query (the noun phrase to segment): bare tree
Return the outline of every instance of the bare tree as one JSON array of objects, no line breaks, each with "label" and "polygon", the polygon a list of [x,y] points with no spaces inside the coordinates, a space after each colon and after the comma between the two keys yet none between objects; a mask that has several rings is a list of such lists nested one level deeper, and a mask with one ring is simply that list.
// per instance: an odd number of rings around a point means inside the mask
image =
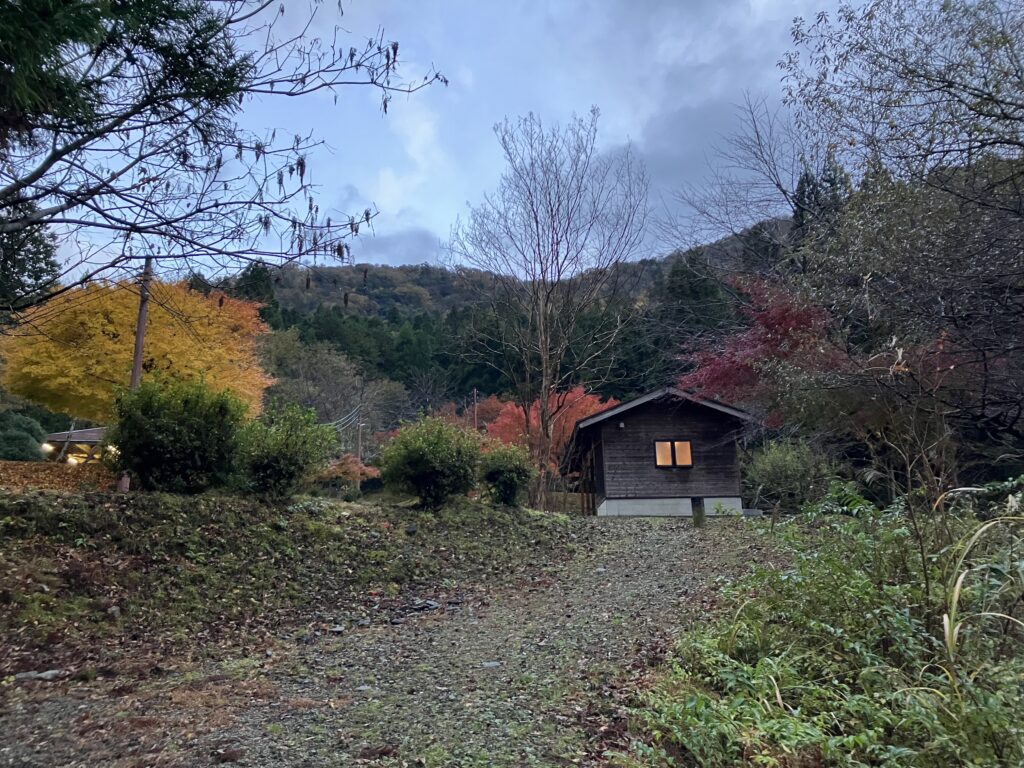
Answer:
[{"label": "bare tree", "polygon": [[403,419],[411,417],[415,412],[405,388],[399,383],[386,379],[367,379],[347,357],[325,342],[306,344],[301,341],[296,328],[267,335],[263,341],[262,354],[264,364],[276,381],[266,392],[266,402],[293,402],[315,410],[319,419],[337,426],[342,445],[346,450],[354,450],[360,440],[365,448],[373,444],[374,435],[396,427]]},{"label": "bare tree", "polygon": [[[1016,0],[875,0],[858,6],[843,4],[834,16],[822,13],[812,23],[797,18],[793,28],[794,49],[780,63],[786,75],[786,103],[792,107],[800,131],[826,138],[849,167],[883,166],[897,178],[933,185],[980,204],[1024,215],[1024,193],[1019,182],[1019,164],[1024,146],[1024,6]],[[985,160],[980,188],[965,185],[965,170]],[[991,194],[999,187],[1005,194]]]},{"label": "bare tree", "polygon": [[453,395],[452,384],[448,375],[442,370],[431,368],[423,368],[411,372],[407,381],[407,387],[411,404],[415,412],[429,413],[451,401]]},{"label": "bare tree", "polygon": [[736,130],[722,138],[721,143],[712,150],[706,175],[699,182],[681,185],[670,194],[670,203],[658,218],[656,227],[663,244],[670,249],[695,249],[706,253],[706,270],[709,275],[741,272],[753,265],[764,269],[766,252],[776,252],[780,260],[791,244],[791,219],[801,213],[800,181],[821,169],[828,159],[827,145],[797,126],[791,109],[773,106],[767,99],[747,93],[736,109]]},{"label": "bare tree", "polygon": [[791,214],[796,184],[805,165],[806,150],[785,113],[771,107],[765,99],[745,94],[742,104],[736,108],[737,129],[712,150],[707,175],[697,183],[684,184],[672,192],[671,198],[678,210],[665,213],[658,222],[659,231],[673,248],[695,248],[725,236],[739,234],[757,223]]},{"label": "bare tree", "polygon": [[536,503],[542,503],[546,477],[552,463],[552,430],[565,405],[564,394],[575,384],[593,384],[607,374],[607,354],[629,318],[620,299],[638,272],[618,268],[639,254],[647,216],[647,177],[630,150],[604,155],[596,149],[598,112],[595,107],[587,118],[574,118],[566,127],[547,127],[533,114],[494,127],[508,164],[497,188],[453,227],[449,250],[457,268],[494,273],[493,289],[484,299],[488,309],[474,326],[472,343],[481,360],[498,369],[507,380],[530,429],[529,408],[535,400],[539,405],[539,434],[530,438],[539,448],[536,458],[541,475]]},{"label": "bare tree", "polygon": [[[374,210],[346,213],[323,211],[314,197],[308,154],[319,142],[311,136],[279,136],[273,129],[259,136],[242,129],[236,120],[245,103],[253,99],[294,99],[321,92],[335,93],[357,85],[379,90],[385,112],[394,92],[408,93],[445,78],[433,71],[411,83],[397,79],[399,45],[379,34],[350,46],[339,26],[323,38],[311,31],[325,7],[316,2],[296,27],[279,0],[140,2],[70,6],[79,15],[67,18],[56,14],[36,18],[19,5],[0,15],[5,35],[36,36],[50,48],[33,59],[34,47],[15,45],[12,50],[24,58],[0,91],[0,235],[44,228],[61,238],[68,259],[46,292],[8,298],[16,310],[99,277],[123,277],[134,260],[153,256],[159,269],[189,272],[234,271],[246,262],[282,263],[306,258],[344,258],[348,248],[342,240],[370,224]],[[30,98],[45,85],[63,96],[58,99]]]}]

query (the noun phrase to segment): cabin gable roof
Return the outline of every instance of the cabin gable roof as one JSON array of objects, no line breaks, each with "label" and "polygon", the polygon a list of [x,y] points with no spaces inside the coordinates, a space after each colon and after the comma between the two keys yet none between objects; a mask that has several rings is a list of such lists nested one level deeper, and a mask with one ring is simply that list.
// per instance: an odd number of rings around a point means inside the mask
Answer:
[{"label": "cabin gable roof", "polygon": [[714,410],[743,421],[756,422],[756,418],[747,412],[729,405],[713,400],[699,397],[677,387],[664,387],[628,401],[602,412],[580,420],[575,426],[574,433],[581,431],[615,417],[620,416],[640,406],[665,398],[685,401]]}]

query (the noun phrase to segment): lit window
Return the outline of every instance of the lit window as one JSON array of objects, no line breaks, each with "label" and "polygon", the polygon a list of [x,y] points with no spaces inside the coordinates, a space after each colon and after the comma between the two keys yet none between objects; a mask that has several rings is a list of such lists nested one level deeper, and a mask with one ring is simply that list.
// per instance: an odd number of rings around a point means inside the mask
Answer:
[{"label": "lit window", "polygon": [[688,467],[692,466],[691,442],[687,441],[655,441],[655,458],[657,467]]},{"label": "lit window", "polygon": [[660,467],[668,467],[673,466],[672,443],[665,441],[659,441],[655,443],[656,455],[656,465]]},{"label": "lit window", "polygon": [[674,448],[675,466],[692,466],[691,446],[689,441],[674,441]]}]

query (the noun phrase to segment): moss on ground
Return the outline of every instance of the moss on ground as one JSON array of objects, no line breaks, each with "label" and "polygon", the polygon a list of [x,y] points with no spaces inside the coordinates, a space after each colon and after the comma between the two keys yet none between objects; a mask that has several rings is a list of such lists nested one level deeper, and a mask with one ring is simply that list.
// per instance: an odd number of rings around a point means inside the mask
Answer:
[{"label": "moss on ground", "polygon": [[396,505],[377,505],[306,499],[282,509],[235,497],[91,493],[80,495],[39,491],[0,494],[0,635],[10,652],[0,666],[23,665],[27,654],[53,655],[65,647],[83,647],[106,641],[156,642],[164,648],[187,643],[199,632],[215,633],[285,610],[339,605],[372,591],[385,597],[448,580],[473,583],[514,575],[533,564],[548,561],[567,546],[569,525],[566,517],[490,506],[462,499],[433,515]]}]

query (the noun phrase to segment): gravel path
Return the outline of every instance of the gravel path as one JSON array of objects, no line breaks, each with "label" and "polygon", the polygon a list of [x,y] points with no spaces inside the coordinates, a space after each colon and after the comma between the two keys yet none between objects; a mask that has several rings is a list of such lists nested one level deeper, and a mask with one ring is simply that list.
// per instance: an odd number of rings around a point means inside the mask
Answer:
[{"label": "gravel path", "polygon": [[579,552],[573,561],[532,576],[518,587],[462,594],[451,584],[399,614],[371,625],[325,626],[321,632],[290,637],[229,662],[178,670],[135,687],[100,681],[46,692],[45,682],[15,698],[0,721],[0,730],[26,736],[0,748],[0,765],[39,766],[106,764],[120,766],[231,764],[241,766],[550,766],[598,764],[605,733],[614,733],[623,695],[616,688],[625,680],[637,678],[687,619],[711,609],[715,592],[707,587],[718,575],[734,573],[763,552],[742,523],[716,521],[699,533],[679,520],[586,519],[578,522]]}]

